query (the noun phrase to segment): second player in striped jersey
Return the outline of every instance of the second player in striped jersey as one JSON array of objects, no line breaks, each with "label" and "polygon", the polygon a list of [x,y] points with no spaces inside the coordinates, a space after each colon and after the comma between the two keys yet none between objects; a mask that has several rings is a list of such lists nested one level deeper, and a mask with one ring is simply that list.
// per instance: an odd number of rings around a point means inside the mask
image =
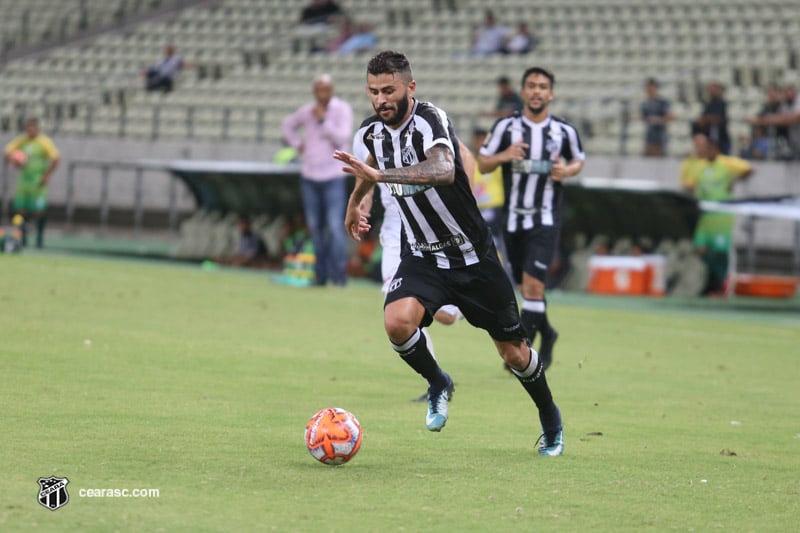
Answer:
[{"label": "second player in striped jersey", "polygon": [[577,174],[583,169],[585,157],[578,132],[571,124],[550,114],[549,107],[554,97],[555,78],[552,72],[542,67],[531,67],[523,73],[520,94],[524,103],[523,110],[496,121],[479,152],[478,165],[481,172],[489,172],[502,165],[505,193],[505,210],[504,237],[514,280],[519,284],[523,299],[521,318],[532,345],[538,331],[541,335],[540,353],[546,368],[551,363],[553,346],[558,336],[557,331],[550,325],[546,310],[545,285],[547,273],[557,248],[561,223],[562,181]]}]

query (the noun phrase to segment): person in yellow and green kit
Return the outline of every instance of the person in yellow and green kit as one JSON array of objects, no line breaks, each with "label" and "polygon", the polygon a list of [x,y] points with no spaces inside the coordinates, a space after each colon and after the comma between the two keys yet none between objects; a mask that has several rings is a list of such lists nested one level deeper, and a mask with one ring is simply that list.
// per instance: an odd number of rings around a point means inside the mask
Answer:
[{"label": "person in yellow and green kit", "polygon": [[[694,128],[693,133],[694,154],[683,161],[680,170],[681,187],[700,201],[724,201],[733,199],[733,187],[736,182],[749,178],[753,172],[753,168],[749,162],[740,158],[721,154],[718,144],[710,139],[706,132],[699,128]],[[732,244],[732,236],[734,224],[734,215],[714,212],[703,212],[695,229],[694,242],[695,249],[708,268],[709,274],[707,284],[703,292],[707,295],[719,294],[724,290],[729,266],[729,255]]]},{"label": "person in yellow and green kit", "polygon": [[36,221],[36,247],[42,249],[47,206],[47,186],[52,174],[59,162],[59,153],[51,139],[40,131],[39,122],[37,118],[29,118],[25,124],[25,132],[6,145],[4,152],[6,158],[14,167],[18,168],[18,178],[15,196],[13,200],[13,210],[24,218],[22,229],[22,245],[27,246],[27,223],[30,218]]}]

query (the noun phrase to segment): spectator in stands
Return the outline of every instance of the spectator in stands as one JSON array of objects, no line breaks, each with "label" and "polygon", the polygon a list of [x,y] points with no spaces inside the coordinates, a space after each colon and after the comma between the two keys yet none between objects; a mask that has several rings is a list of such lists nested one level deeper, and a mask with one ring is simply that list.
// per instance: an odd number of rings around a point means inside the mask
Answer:
[{"label": "spectator in stands", "polygon": [[712,141],[719,149],[722,154],[726,155],[730,154],[731,144],[728,127],[727,102],[723,97],[724,89],[721,83],[715,81],[707,84],[706,89],[708,97],[707,101],[701,114],[695,121],[696,125],[700,128],[704,130]]},{"label": "spectator in stands", "polygon": [[517,26],[516,32],[507,36],[502,49],[503,52],[509,54],[526,54],[534,50],[538,44],[538,40],[534,34],[529,29],[528,25],[524,22],[520,22]]},{"label": "spectator in stands", "polygon": [[788,130],[786,126],[768,126],[761,124],[757,124],[755,119],[781,113],[784,105],[783,94],[782,88],[779,85],[773,84],[766,88],[766,100],[755,117],[748,117],[747,119],[751,124],[753,131],[753,136],[755,139],[755,129],[762,126],[770,142],[772,150],[768,157],[782,159],[786,158],[790,154],[788,135]]},{"label": "spectator in stands", "polygon": [[[326,285],[329,280],[335,285],[344,286],[346,282],[346,268],[348,257],[347,239],[343,224],[347,199],[346,181],[340,165],[333,157],[333,152],[349,146],[353,127],[353,110],[348,103],[334,95],[334,84],[330,75],[323,74],[316,77],[313,83],[314,102],[302,106],[296,111],[285,118],[282,124],[282,133],[289,145],[295,148],[301,156],[301,193],[304,206],[305,218],[312,236],[316,258],[315,272],[317,285]],[[298,133],[303,129],[303,137]]]},{"label": "spectator in stands", "polygon": [[507,27],[498,24],[492,10],[485,11],[484,23],[475,29],[475,36],[470,54],[475,56],[496,54],[502,52],[509,31]]},{"label": "spectator in stands", "polygon": [[325,48],[326,52],[335,52],[349,39],[355,34],[356,29],[351,17],[343,17],[340,22],[338,35],[329,42]]},{"label": "spectator in stands", "polygon": [[[750,163],[740,158],[722,155],[716,141],[709,136],[707,132],[695,127],[693,132],[694,154],[681,163],[680,178],[683,189],[692,194],[698,201],[725,201],[733,198],[732,190],[735,182],[749,178],[754,171]],[[703,294],[717,294],[724,290],[729,264],[729,256],[731,245],[734,216],[726,213],[703,212],[695,230],[694,247],[708,268],[710,274]]]},{"label": "spectator in stands", "polygon": [[179,72],[186,67],[184,59],[176,53],[176,47],[172,44],[167,44],[164,49],[164,55],[161,60],[147,68],[145,72],[145,87],[147,91],[161,91],[165,93],[171,92],[174,87],[174,81]]},{"label": "spectator in stands", "polygon": [[752,127],[752,136],[742,135],[738,140],[740,148],[740,157],[744,159],[753,160],[763,160],[768,159],[773,151],[773,139],[766,132],[766,127],[756,125]]},{"label": "spectator in stands", "polygon": [[504,75],[497,78],[497,82],[498,94],[495,109],[481,113],[481,115],[496,118],[503,118],[509,116],[515,112],[521,110],[523,106],[523,102],[518,93],[514,90],[508,77]]},{"label": "spectator in stands", "polygon": [[15,138],[6,145],[4,151],[5,158],[19,171],[16,192],[12,204],[15,212],[22,216],[22,247],[27,246],[27,221],[29,217],[36,220],[36,248],[42,248],[47,206],[47,188],[51,176],[58,164],[60,156],[59,152],[50,138],[41,132],[37,118],[28,118],[25,124],[25,133]]},{"label": "spectator in stands", "polygon": [[788,152],[787,157],[793,159],[800,158],[800,96],[793,85],[787,85],[784,89],[784,99],[778,111],[767,113],[758,117],[750,117],[749,122],[754,126],[760,126],[782,128],[786,128],[788,139]]},{"label": "spectator in stands", "polygon": [[332,0],[312,0],[310,4],[303,8],[299,17],[298,24],[304,25],[317,24],[329,24],[335,22],[339,16],[344,18],[345,14],[341,7]]},{"label": "spectator in stands", "polygon": [[[306,49],[311,52],[323,52],[337,46],[347,38],[352,30],[352,23],[342,8],[332,0],[314,0],[301,11],[297,24],[292,31],[292,49],[296,52]],[[335,36],[337,30],[339,35]]]},{"label": "spectator in stands", "polygon": [[366,51],[374,47],[378,41],[376,34],[367,23],[359,23],[355,31],[338,47],[338,54],[343,55],[354,54]]},{"label": "spectator in stands", "polygon": [[645,139],[644,156],[655,156],[660,157],[666,155],[668,140],[667,124],[676,118],[670,108],[671,104],[669,100],[660,96],[658,92],[659,86],[658,81],[654,78],[648,78],[645,83],[646,99],[642,102],[640,111],[642,119],[645,123]]}]

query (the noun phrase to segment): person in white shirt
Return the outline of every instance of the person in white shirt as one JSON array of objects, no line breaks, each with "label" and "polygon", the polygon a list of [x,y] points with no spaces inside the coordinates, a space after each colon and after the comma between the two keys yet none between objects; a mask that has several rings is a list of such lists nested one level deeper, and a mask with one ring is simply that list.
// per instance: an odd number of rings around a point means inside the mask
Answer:
[{"label": "person in white shirt", "polygon": [[167,44],[164,49],[164,57],[158,62],[148,67],[145,73],[145,87],[147,91],[162,91],[166,93],[172,91],[174,87],[174,80],[177,75],[186,65],[182,57],[176,53],[175,45]]},{"label": "person in white shirt", "polygon": [[483,25],[477,29],[477,32],[471,52],[471,55],[488,55],[502,52],[509,31],[507,27],[498,24],[491,10],[486,10],[485,17]]}]

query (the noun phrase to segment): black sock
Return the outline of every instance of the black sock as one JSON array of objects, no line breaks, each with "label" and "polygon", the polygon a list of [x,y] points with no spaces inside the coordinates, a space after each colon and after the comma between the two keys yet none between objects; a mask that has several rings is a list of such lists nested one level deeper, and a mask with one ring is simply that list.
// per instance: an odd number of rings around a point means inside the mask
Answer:
[{"label": "black sock", "polygon": [[552,394],[547,383],[541,360],[531,349],[531,359],[527,368],[521,371],[512,368],[512,371],[525,389],[536,405],[538,409],[540,422],[545,433],[552,433],[562,430],[562,425],[560,413],[552,398]]},{"label": "black sock", "polygon": [[21,226],[21,230],[22,236],[21,243],[23,247],[27,246],[27,241],[28,227],[27,220],[24,220]]},{"label": "black sock", "polygon": [[43,237],[46,218],[43,216],[37,219],[37,225],[36,244],[37,248],[43,248]]},{"label": "black sock", "polygon": [[546,297],[543,298],[544,306],[544,311],[542,314],[541,321],[542,319],[541,331],[547,331],[551,329],[551,325],[550,325],[547,313],[547,301]]},{"label": "black sock", "polygon": [[523,299],[521,314],[521,321],[524,329],[529,337],[530,344],[533,345],[537,332],[545,332],[549,327],[549,323],[546,316],[546,302],[543,300],[535,300]]},{"label": "black sock", "polygon": [[421,329],[417,329],[411,337],[402,344],[398,345],[391,343],[393,348],[407,364],[428,381],[431,385],[446,386],[446,380],[442,371],[429,349],[428,346],[426,335]]}]

